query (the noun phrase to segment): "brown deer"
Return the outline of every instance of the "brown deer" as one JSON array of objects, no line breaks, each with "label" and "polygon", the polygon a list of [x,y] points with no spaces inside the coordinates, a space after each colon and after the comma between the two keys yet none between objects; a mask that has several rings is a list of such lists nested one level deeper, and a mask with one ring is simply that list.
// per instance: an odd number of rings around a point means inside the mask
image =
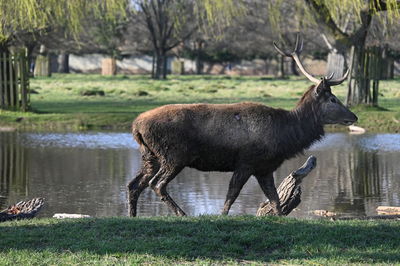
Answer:
[{"label": "brown deer", "polygon": [[311,81],[315,83],[303,95],[295,108],[290,111],[272,108],[259,103],[246,102],[233,104],[181,104],[167,105],[142,113],[133,123],[133,134],[140,147],[142,158],[142,166],[136,177],[128,184],[129,210],[130,216],[136,216],[138,199],[141,193],[149,185],[161,199],[179,216],[184,216],[185,212],[175,203],[166,190],[168,184],[185,166],[204,171],[214,171],[233,172],[222,213],[227,214],[242,188],[251,175],[255,176],[262,190],[270,201],[276,214],[281,215],[280,205],[272,174],[284,161],[302,152],[324,135],[324,124],[338,124],[349,125],[357,121],[357,117],[339,101],[331,91],[331,86],[341,84],[346,78],[348,71],[342,78],[335,80],[330,77],[325,77],[320,80],[307,73],[298,57],[302,49],[302,41],[297,37],[295,52],[289,54],[282,51],[273,43],[278,52],[295,60],[302,73]]}]

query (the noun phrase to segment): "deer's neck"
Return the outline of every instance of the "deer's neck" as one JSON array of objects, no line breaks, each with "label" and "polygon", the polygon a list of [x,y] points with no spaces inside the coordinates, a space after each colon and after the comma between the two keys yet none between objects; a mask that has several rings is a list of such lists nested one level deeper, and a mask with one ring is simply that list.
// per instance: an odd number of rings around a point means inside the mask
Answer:
[{"label": "deer's neck", "polygon": [[283,151],[288,158],[292,157],[308,148],[315,142],[319,140],[323,137],[324,133],[324,128],[318,113],[313,107],[312,105],[299,105],[294,109],[287,113],[286,123],[281,125],[282,129],[281,132],[286,132],[280,137],[283,148],[284,147]]}]

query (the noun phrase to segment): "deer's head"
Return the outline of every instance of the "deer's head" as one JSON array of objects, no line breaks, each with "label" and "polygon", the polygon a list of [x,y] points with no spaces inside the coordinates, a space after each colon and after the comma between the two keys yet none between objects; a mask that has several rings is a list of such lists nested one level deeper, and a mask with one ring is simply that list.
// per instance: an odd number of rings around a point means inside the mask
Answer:
[{"label": "deer's head", "polygon": [[338,85],[345,81],[349,73],[349,70],[345,73],[343,77],[335,80],[332,79],[333,75],[332,73],[329,77],[324,77],[320,79],[314,77],[306,71],[299,58],[299,54],[301,53],[303,46],[303,41],[301,40],[299,35],[297,35],[295,51],[291,53],[284,52],[274,43],[274,47],[281,55],[293,58],[302,73],[311,81],[315,84],[311,89],[304,94],[302,100],[305,98],[311,99],[316,107],[314,112],[318,112],[318,116],[322,121],[323,124],[337,124],[350,125],[358,120],[357,116],[341,103],[341,101],[331,92],[331,86]]}]

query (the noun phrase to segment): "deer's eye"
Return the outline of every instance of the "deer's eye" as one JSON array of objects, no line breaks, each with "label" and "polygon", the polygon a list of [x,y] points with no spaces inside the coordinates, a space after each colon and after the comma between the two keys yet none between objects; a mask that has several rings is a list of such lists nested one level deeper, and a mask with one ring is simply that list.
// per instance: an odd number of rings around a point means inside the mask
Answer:
[{"label": "deer's eye", "polygon": [[331,99],[330,97],[330,101],[333,103],[337,103],[337,100],[336,99],[332,97]]}]

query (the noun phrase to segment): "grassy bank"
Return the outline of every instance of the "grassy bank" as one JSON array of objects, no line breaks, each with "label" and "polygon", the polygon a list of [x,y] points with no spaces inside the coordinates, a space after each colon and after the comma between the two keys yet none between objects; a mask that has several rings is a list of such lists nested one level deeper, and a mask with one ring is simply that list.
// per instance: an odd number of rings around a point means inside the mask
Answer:
[{"label": "grassy bank", "polygon": [[273,217],[232,216],[205,216],[181,218],[172,217],[130,218],[111,218],[76,220],[39,219],[30,221],[8,222],[0,224],[0,265],[27,265],[31,264],[72,265],[80,264],[91,265],[130,265],[138,263],[149,264],[248,264],[316,264],[320,265],[333,264],[366,264],[379,263],[398,264],[400,260],[400,224],[395,221],[390,222],[352,221],[301,220]]},{"label": "grassy bank", "polygon": [[[139,113],[164,104],[204,102],[211,103],[228,103],[244,101],[255,101],[264,103],[271,106],[291,109],[305,90],[310,86],[310,82],[301,79],[293,78],[286,80],[281,80],[264,77],[214,76],[171,76],[165,81],[150,80],[147,76],[128,76],[118,75],[114,77],[108,77],[97,75],[68,74],[70,75],[55,74],[50,78],[35,78],[31,80],[31,87],[36,94],[31,95],[33,112],[27,113],[0,111],[0,127],[9,127],[21,130],[48,130],[52,131],[65,130],[112,129],[129,130],[131,122]],[[360,118],[358,125],[365,127],[371,131],[400,132],[400,79],[390,81],[382,81],[380,85],[380,102],[381,108],[359,107],[354,110]],[[345,84],[334,88],[335,93],[343,99],[346,92]]]}]

